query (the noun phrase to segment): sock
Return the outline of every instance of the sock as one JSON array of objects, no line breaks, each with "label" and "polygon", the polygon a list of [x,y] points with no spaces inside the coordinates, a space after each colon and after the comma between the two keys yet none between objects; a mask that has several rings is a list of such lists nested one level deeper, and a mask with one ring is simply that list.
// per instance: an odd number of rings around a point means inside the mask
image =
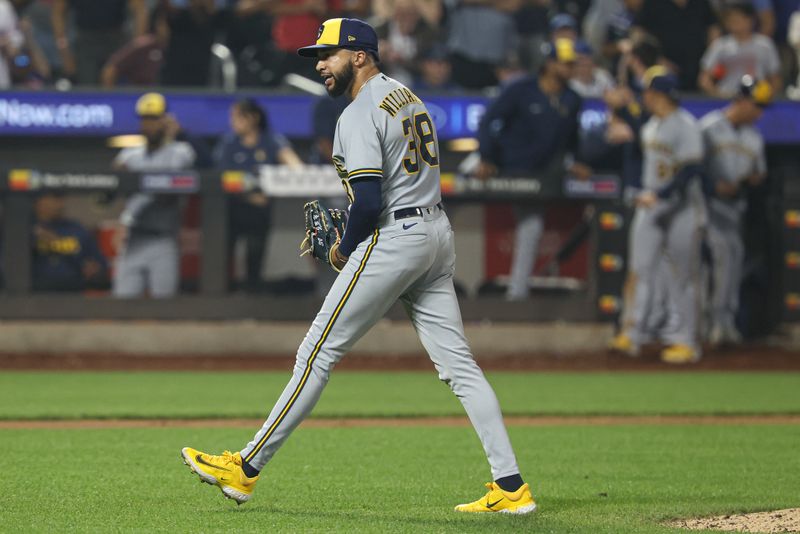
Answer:
[{"label": "sock", "polygon": [[519,489],[524,483],[522,478],[520,474],[517,474],[509,476],[500,478],[495,481],[500,487],[504,491],[513,493]]},{"label": "sock", "polygon": [[242,459],[242,469],[247,477],[251,478],[255,477],[259,475],[259,471],[253,467],[248,463]]}]

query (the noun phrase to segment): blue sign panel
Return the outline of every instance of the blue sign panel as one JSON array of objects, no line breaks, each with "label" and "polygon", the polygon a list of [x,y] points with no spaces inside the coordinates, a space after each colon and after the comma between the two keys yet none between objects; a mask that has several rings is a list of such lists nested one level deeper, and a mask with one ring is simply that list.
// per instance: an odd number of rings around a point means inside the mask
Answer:
[{"label": "blue sign panel", "polygon": [[[33,136],[47,135],[66,136],[104,136],[133,133],[138,130],[138,120],[134,112],[135,103],[140,94],[107,92],[11,92],[0,92],[0,136],[18,135]],[[169,108],[186,130],[196,135],[215,136],[229,131],[229,109],[234,100],[245,95],[190,93],[167,93]],[[479,96],[421,96],[428,106],[442,140],[475,136],[481,118],[486,108],[487,99]],[[312,115],[315,98],[307,95],[252,95],[268,112],[271,123],[276,130],[290,137],[310,137],[312,133]],[[768,108],[759,125],[768,143],[800,143],[800,102],[782,101]],[[585,126],[604,119],[605,111],[602,101],[587,100],[581,120]],[[683,103],[694,115],[699,116],[725,105],[725,101],[688,99]]]}]

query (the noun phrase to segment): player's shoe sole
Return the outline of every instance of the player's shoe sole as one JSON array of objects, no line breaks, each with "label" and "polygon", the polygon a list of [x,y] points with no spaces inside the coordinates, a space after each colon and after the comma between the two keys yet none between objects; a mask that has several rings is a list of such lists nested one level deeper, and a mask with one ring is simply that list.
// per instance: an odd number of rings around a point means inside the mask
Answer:
[{"label": "player's shoe sole", "polygon": [[251,495],[240,491],[227,484],[210,473],[206,472],[197,462],[192,453],[196,451],[185,446],[181,451],[181,458],[193,473],[197,474],[201,482],[211,485],[219,487],[225,498],[234,500],[239,506],[251,499]]}]

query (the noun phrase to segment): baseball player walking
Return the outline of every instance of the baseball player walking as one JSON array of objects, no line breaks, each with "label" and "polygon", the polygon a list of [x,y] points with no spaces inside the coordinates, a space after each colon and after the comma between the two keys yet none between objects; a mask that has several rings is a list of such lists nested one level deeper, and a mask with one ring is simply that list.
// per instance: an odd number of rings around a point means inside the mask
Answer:
[{"label": "baseball player walking", "polygon": [[714,189],[708,201],[709,211],[708,243],[712,257],[711,327],[708,340],[712,345],[740,342],[741,336],[735,325],[735,316],[738,309],[742,265],[744,261],[744,246],[741,234],[742,217],[746,206],[742,193],[746,184],[757,185],[764,179],[766,172],[766,162],[763,137],[753,125],[763,115],[763,107],[770,103],[772,95],[771,85],[764,80],[756,81],[749,75],[743,77],[739,85],[738,94],[725,109],[712,111],[703,117],[700,122],[706,149],[706,169]]},{"label": "baseball player walking", "polygon": [[438,145],[435,127],[424,104],[407,88],[379,71],[377,38],[374,29],[358,19],[330,19],[320,27],[315,45],[299,49],[300,56],[317,57],[316,67],[330,96],[347,94],[352,100],[337,123],[332,158],[351,203],[349,221],[340,243],[329,253],[334,267],[341,270],[298,351],[293,376],[262,427],[240,452],[210,455],[188,447],[181,450],[184,462],[205,481],[218,486],[226,496],[242,503],[249,500],[260,473],[297,425],[310,413],[321,394],[334,366],[398,299],[404,304],[415,328],[440,377],[460,399],[484,447],[494,477],[485,496],[474,502],[457,506],[456,511],[526,514],[537,509],[528,485],[523,482],[495,394],[473,358],[465,338],[453,281],[455,262],[453,232],[441,204]]},{"label": "baseball player walking", "polygon": [[[705,225],[706,214],[701,185],[703,146],[701,132],[695,119],[679,105],[676,94],[677,80],[662,67],[657,66],[649,69],[645,75],[643,102],[652,116],[644,126],[641,133],[643,153],[642,190],[635,198],[636,210],[631,229],[629,260],[631,283],[624,304],[634,308],[623,313],[631,319],[619,336],[620,345],[626,346],[633,355],[638,351],[638,347],[647,340],[656,278],[659,272],[666,272],[667,282],[666,298],[670,320],[662,336],[667,345],[661,354],[662,360],[669,363],[690,363],[700,358],[700,350],[697,340],[700,252],[700,231]],[[659,262],[668,262],[667,269],[659,269]]]}]

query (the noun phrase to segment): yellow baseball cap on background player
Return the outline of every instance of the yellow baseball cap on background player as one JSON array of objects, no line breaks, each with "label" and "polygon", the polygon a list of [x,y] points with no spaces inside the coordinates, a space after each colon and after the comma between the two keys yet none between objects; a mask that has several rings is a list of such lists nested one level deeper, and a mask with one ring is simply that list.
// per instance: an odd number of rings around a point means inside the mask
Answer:
[{"label": "yellow baseball cap on background player", "polygon": [[167,103],[165,97],[159,93],[151,92],[143,95],[137,100],[135,108],[137,115],[142,118],[147,117],[157,118],[163,116],[167,111]]},{"label": "yellow baseball cap on background player", "polygon": [[752,99],[757,106],[766,107],[772,103],[773,95],[773,91],[770,83],[765,80],[757,80],[752,76],[746,75],[740,80],[738,95],[741,97]]},{"label": "yellow baseball cap on background player", "polygon": [[378,61],[378,39],[375,30],[368,24],[362,20],[349,18],[335,18],[324,21],[319,28],[315,44],[298,49],[298,55],[305,57],[316,57],[317,51],[325,49],[342,48],[353,50],[363,50],[372,54]]}]

